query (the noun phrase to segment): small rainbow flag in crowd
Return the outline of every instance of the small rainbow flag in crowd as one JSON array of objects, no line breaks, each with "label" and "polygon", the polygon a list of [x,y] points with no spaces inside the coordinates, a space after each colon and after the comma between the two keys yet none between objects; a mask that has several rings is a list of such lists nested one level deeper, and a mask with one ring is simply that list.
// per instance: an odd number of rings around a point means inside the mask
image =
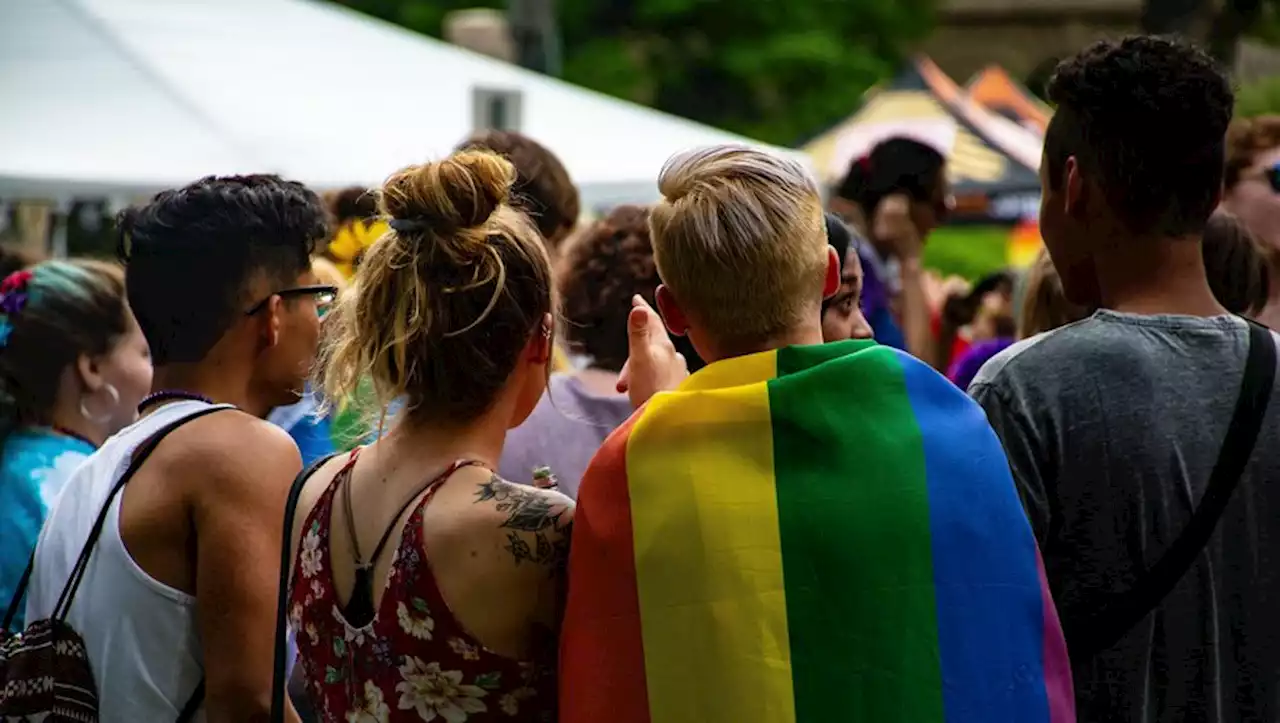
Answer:
[{"label": "small rainbow flag in crowd", "polygon": [[713,363],[688,379],[677,392],[658,395],[607,441],[584,478],[579,497],[569,569],[569,597],[561,642],[560,723],[1071,723],[1075,717],[1067,653],[1030,527],[1018,500],[1005,456],[981,409],[934,371],[906,354],[866,340],[790,348]]},{"label": "small rainbow flag in crowd", "polygon": [[1026,269],[1032,265],[1043,247],[1043,243],[1038,222],[1033,219],[1021,221],[1013,230],[1009,236],[1007,248],[1007,261],[1009,265],[1017,269]]}]

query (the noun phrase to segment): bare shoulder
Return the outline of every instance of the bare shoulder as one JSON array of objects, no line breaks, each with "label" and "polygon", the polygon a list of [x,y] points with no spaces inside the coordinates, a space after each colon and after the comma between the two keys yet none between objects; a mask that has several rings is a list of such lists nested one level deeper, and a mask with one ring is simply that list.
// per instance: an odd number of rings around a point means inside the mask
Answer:
[{"label": "bare shoulder", "polygon": [[[180,434],[184,439],[183,452],[189,462],[215,462],[218,466],[270,462],[291,452],[293,457],[299,458],[296,447],[288,433],[276,425],[238,410],[228,410],[203,416],[184,425],[173,434],[176,439]],[[266,459],[254,459],[260,455],[266,455]]]},{"label": "bare shoulder", "polygon": [[196,481],[200,488],[215,494],[226,492],[253,492],[256,486],[260,493],[272,494],[288,487],[301,467],[301,458],[296,446],[284,429],[235,409],[207,415],[182,426],[172,434],[173,444],[166,445],[165,461],[168,466],[183,469],[183,478]]},{"label": "bare shoulder", "polygon": [[558,491],[511,483],[494,474],[476,484],[472,492],[474,505],[478,514],[492,524],[494,530],[502,539],[502,546],[515,566],[530,565],[545,567],[553,572],[560,569],[566,562],[574,512],[574,501]]}]

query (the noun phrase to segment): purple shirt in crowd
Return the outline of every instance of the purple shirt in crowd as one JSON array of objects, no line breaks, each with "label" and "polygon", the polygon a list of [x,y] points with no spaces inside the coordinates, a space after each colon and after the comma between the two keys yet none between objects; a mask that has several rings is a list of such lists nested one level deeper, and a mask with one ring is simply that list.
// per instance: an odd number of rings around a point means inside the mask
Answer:
[{"label": "purple shirt in crowd", "polygon": [[984,364],[999,353],[1013,344],[1014,339],[1006,337],[999,337],[994,339],[984,341],[973,344],[957,359],[952,362],[947,374],[948,378],[962,390],[967,390],[972,381]]},{"label": "purple shirt in crowd", "polygon": [[532,484],[534,468],[547,466],[559,480],[559,490],[575,500],[582,476],[595,453],[610,433],[630,417],[633,411],[629,398],[619,394],[599,395],[587,389],[577,377],[567,374],[556,374],[551,377],[548,389],[528,419],[521,425],[508,433],[498,473],[509,482]]}]

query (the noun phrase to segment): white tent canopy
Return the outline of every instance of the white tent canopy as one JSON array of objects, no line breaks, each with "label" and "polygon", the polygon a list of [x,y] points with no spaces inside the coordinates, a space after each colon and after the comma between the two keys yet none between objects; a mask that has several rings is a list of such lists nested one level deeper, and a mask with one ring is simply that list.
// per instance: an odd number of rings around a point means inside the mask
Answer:
[{"label": "white tent canopy", "polygon": [[475,129],[476,92],[518,95],[519,130],[541,141],[562,158],[589,206],[623,200],[646,201],[657,197],[655,180],[662,163],[674,152],[698,145],[747,141],[737,136],[548,78],[317,0],[0,0],[0,198],[124,197],[180,184],[211,173],[274,172],[323,188],[376,183],[401,166],[445,154]]}]

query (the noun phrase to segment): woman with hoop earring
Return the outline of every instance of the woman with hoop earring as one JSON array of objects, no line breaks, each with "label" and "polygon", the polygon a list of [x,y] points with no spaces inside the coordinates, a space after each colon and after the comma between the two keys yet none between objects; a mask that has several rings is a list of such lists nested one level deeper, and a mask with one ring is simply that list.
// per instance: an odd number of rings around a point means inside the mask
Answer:
[{"label": "woman with hoop earring", "polygon": [[5,524],[0,526],[0,600],[9,600],[25,569],[48,510],[71,472],[110,436],[137,419],[137,405],[150,390],[152,371],[148,345],[127,304],[122,271],[115,265],[92,261],[49,261],[12,274],[0,282],[0,510],[4,510]]}]

